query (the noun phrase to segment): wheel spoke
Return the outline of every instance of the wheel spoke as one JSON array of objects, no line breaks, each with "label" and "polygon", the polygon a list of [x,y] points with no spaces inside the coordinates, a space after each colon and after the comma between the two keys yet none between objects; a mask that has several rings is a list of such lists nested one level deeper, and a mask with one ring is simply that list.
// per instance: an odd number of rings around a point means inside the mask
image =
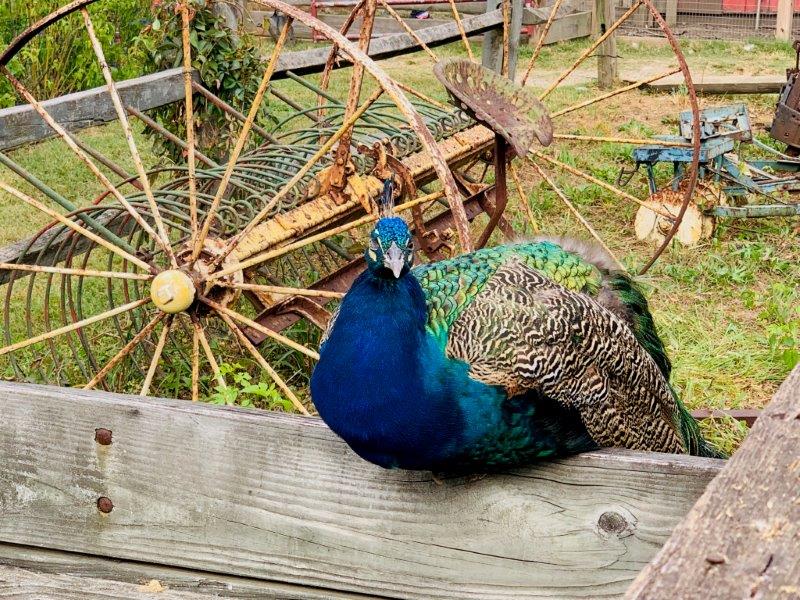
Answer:
[{"label": "wheel spoke", "polygon": [[269,213],[277,203],[287,195],[317,163],[321,158],[327,154],[334,145],[353,125],[376,100],[384,92],[380,88],[374,92],[370,96],[308,160],[295,174],[273,197],[262,209],[226,246],[223,251],[214,261],[214,265],[220,264],[238,245]]},{"label": "wheel spoke", "polygon": [[195,142],[193,96],[190,35],[189,30],[190,24],[188,4],[188,0],[184,0],[181,6],[182,38],[183,52],[183,69],[185,104],[185,120],[187,143],[187,162],[189,182],[189,199],[191,236],[194,240],[198,233],[198,223],[195,163]]},{"label": "wheel spoke", "polygon": [[131,311],[148,303],[151,302],[150,297],[137,300],[102,313],[56,329],[51,331],[8,346],[0,348],[0,355],[21,349],[40,342],[45,341],[112,317]]},{"label": "wheel spoke", "polygon": [[525,85],[528,78],[534,67],[535,63],[539,56],[545,40],[549,32],[550,28],[563,1],[564,0],[556,0],[551,10],[550,14],[538,40],[530,61],[521,81],[521,85]]},{"label": "wheel spoke", "polygon": [[[212,274],[208,277],[207,281],[211,282],[236,272],[259,264],[311,244],[375,221],[379,218],[375,215],[367,215],[352,222],[325,231],[296,242],[288,244],[279,248],[262,253]],[[396,212],[400,212],[421,204],[441,198],[445,193],[438,191],[394,207]]]},{"label": "wheel spoke", "polygon": [[227,288],[262,292],[281,295],[292,296],[320,297],[324,298],[339,299],[343,298],[345,294],[339,292],[324,290],[309,289],[256,284],[244,283],[235,283],[221,282],[218,286]]},{"label": "wheel spoke", "polygon": [[466,50],[470,61],[475,62],[475,58],[470,45],[458,11],[454,0],[449,0],[449,2],[453,16],[460,34],[461,38]]},{"label": "wheel spoke", "polygon": [[540,230],[538,223],[536,221],[527,199],[523,191],[523,189],[516,167],[512,160],[509,164],[509,169],[519,196],[522,207],[531,226],[532,232],[535,233]]},{"label": "wheel spoke", "polygon": [[438,57],[410,26],[405,21],[385,0],[380,0],[382,6],[401,26],[412,39],[423,48],[423,50],[436,62],[440,61]]},{"label": "wheel spoke", "polygon": [[[503,23],[502,39],[503,41],[503,50],[501,62],[501,75],[508,77],[509,73],[510,35],[509,37],[510,23],[510,0],[501,0],[502,15]],[[513,80],[516,78],[512,76],[511,79]]]},{"label": "wheel spoke", "polygon": [[604,34],[597,38],[591,46],[585,50],[573,64],[565,71],[560,75],[558,79],[554,82],[539,96],[539,100],[543,100],[565,79],[576,69],[603,43],[643,4],[643,0],[637,0],[621,17],[606,30]]},{"label": "wheel spoke", "polygon": [[646,207],[660,215],[670,219],[673,217],[667,213],[655,209],[636,197],[606,182],[567,164],[541,153],[538,151],[533,151],[531,155],[542,159],[553,165],[558,167],[605,189],[613,193],[622,198]]},{"label": "wheel spoke", "polygon": [[84,387],[84,389],[92,389],[105,379],[109,372],[136,348],[142,341],[146,337],[150,334],[155,327],[167,314],[160,311],[154,318],[122,348]]},{"label": "wheel spoke", "polygon": [[571,201],[548,175],[538,164],[533,163],[534,168],[540,176],[556,194],[579,221],[589,232],[614,261],[621,270],[625,273],[626,269],[617,257],[605,243],[596,231],[586,219],[579,212]]},{"label": "wheel spoke", "polygon": [[279,56],[288,36],[288,32],[292,22],[292,18],[288,18],[282,29],[265,72],[260,83],[247,117],[228,162],[224,173],[203,223],[199,234],[194,241],[194,246],[191,259],[192,263],[197,260],[201,252],[213,221],[222,199],[226,191],[237,162],[245,144],[253,123],[260,109],[265,93],[275,69]]},{"label": "wheel spoke", "polygon": [[191,375],[191,397],[193,402],[197,402],[199,398],[199,333],[198,328],[194,327],[192,329],[192,352]]},{"label": "wheel spoke", "polygon": [[142,387],[139,396],[148,396],[153,379],[159,363],[169,334],[174,321],[174,315],[168,315],[166,321],[163,326],[151,361]]},{"label": "wheel spoke", "polygon": [[83,277],[97,277],[115,279],[151,280],[154,276],[147,274],[143,274],[130,272],[100,271],[85,269],[67,268],[63,267],[10,263],[3,263],[0,263],[0,270],[34,272],[59,274]]},{"label": "wheel spoke", "polygon": [[53,218],[78,233],[102,246],[126,260],[149,272],[152,269],[150,265],[122,249],[96,234],[88,230],[60,213],[56,212],[40,202],[0,180],[0,189]]},{"label": "wheel spoke", "polygon": [[[324,67],[322,73],[320,84],[320,89],[324,91],[328,89],[331,73],[335,62],[339,52],[339,45],[333,42]],[[346,35],[353,24],[357,15],[362,9],[366,0],[360,0],[352,9],[339,29],[339,34]],[[323,121],[325,114],[324,104],[326,99],[321,92],[317,96],[317,104],[318,108],[317,115],[317,122]]]},{"label": "wheel spoke", "polygon": [[164,245],[163,241],[153,228],[147,223],[141,215],[128,201],[119,190],[97,166],[89,156],[77,144],[72,137],[46,110],[40,102],[36,100],[23,84],[4,66],[0,66],[0,71],[9,81],[15,89],[34,109],[54,132],[61,138],[76,155],[90,170],[94,175],[131,215],[134,219],[162,248],[166,252],[168,247]]},{"label": "wheel spoke", "polygon": [[227,387],[225,380],[221,373],[219,365],[214,356],[204,331],[198,317],[192,316],[192,324],[208,361],[212,369],[213,374],[217,380],[219,387],[223,388]]},{"label": "wheel spoke", "polygon": [[259,364],[269,375],[278,386],[287,396],[298,411],[307,416],[311,416],[309,412],[302,404],[289,387],[284,381],[265,359],[231,318],[226,313],[220,313],[220,316],[238,339],[241,344],[245,347]]},{"label": "wheel spoke", "polygon": [[662,73],[658,74],[649,78],[637,81],[633,83],[611,91],[591,99],[577,103],[564,109],[551,113],[549,117],[554,118],[597,103],[626,92],[643,86],[677,73],[681,72],[681,68],[677,67]]},{"label": "wheel spoke", "polygon": [[81,11],[85,27],[105,80],[122,129],[141,184],[149,205],[163,247],[173,267],[178,266],[169,241],[169,237],[167,232],[152,190],[148,177],[134,138],[132,129],[105,57],[103,49],[97,37],[87,9],[82,7]]},{"label": "wheel spoke", "polygon": [[692,144],[688,142],[655,139],[593,136],[570,134],[557,134],[553,135],[554,139],[578,141],[640,145],[657,145],[667,147],[672,147],[691,148]]},{"label": "wheel spoke", "polygon": [[200,297],[201,302],[212,308],[220,314],[226,315],[243,324],[267,336],[280,343],[300,352],[313,359],[319,360],[319,354],[270,329],[248,318],[241,314],[204,297]]}]

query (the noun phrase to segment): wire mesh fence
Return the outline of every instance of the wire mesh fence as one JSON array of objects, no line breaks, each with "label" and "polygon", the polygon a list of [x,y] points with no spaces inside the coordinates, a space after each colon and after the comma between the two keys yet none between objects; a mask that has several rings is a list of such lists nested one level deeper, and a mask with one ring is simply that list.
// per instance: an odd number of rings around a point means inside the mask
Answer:
[{"label": "wire mesh fence", "polygon": [[[734,40],[765,39],[775,38],[777,0],[656,0],[656,7],[666,19],[673,32],[680,37],[703,39]],[[649,13],[645,8],[639,8],[620,29],[625,35],[657,36],[662,35],[660,30]],[[800,0],[794,1],[793,35],[800,36]],[[619,18],[632,4],[634,0],[616,0],[615,11]]]}]

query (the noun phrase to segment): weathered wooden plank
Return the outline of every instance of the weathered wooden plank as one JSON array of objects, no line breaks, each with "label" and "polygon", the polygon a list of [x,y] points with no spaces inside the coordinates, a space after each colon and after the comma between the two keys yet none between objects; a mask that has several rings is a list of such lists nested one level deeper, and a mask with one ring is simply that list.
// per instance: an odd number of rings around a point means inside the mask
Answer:
[{"label": "weathered wooden plank", "polygon": [[[387,35],[404,33],[404,30],[393,17],[376,17],[373,29],[373,38]],[[252,20],[246,26],[248,30],[258,33],[266,33],[266,29],[262,28],[262,23],[273,13],[265,11],[253,11],[250,13]],[[423,20],[408,18],[404,19],[411,29],[420,30],[430,27],[448,24],[450,20],[440,19],[427,19]],[[325,23],[339,30],[348,15],[321,13],[318,18]],[[293,27],[294,36],[298,39],[311,39],[311,29],[303,24],[294,22]],[[356,36],[361,27],[362,18],[357,18],[349,31],[354,32]]]},{"label": "weathered wooden plank", "polygon": [[[547,45],[578,38],[586,37],[591,35],[592,21],[592,12],[586,11],[562,16],[553,21],[545,41]],[[527,25],[539,23],[540,16],[526,8],[523,20],[523,24]],[[534,44],[538,38],[537,36],[532,41]]]},{"label": "weathered wooden plank", "polygon": [[[106,87],[99,87],[45,101],[44,106],[57,121],[69,130],[76,130],[115,120],[117,116]],[[142,111],[168,104],[184,98],[181,68],[177,68],[120,82],[117,85],[124,103]],[[28,143],[41,140],[52,136],[52,131],[30,105],[21,105],[0,110],[0,150],[7,150]]]},{"label": "weathered wooden plank", "polygon": [[[290,70],[298,74],[320,71],[329,53],[329,46],[294,52],[286,53],[279,58],[273,79],[284,76],[286,71]],[[407,33],[386,35],[371,41],[369,53],[370,57],[376,60],[390,57],[405,53],[419,46]],[[454,20],[445,24],[418,30],[419,38],[429,46],[434,47],[454,41],[461,37]],[[470,35],[477,35],[502,25],[502,12],[498,9],[484,14],[468,17],[462,20],[465,31]],[[343,59],[334,68],[348,66],[350,62]]]},{"label": "weathered wooden plank", "polygon": [[800,598],[800,364],[782,385],[771,402],[756,422],[746,440],[706,491],[657,556],[642,572],[628,591],[627,597],[632,599],[687,598],[725,599],[736,598]]},{"label": "weathered wooden plank", "polygon": [[[41,575],[50,574],[70,577],[70,588],[78,595],[65,597],[81,600],[88,597],[82,595],[87,586],[85,581],[99,580],[107,588],[119,583],[136,586],[134,598],[141,598],[143,593],[138,587],[155,580],[169,592],[191,592],[190,598],[211,596],[252,600],[260,599],[301,600],[365,600],[366,596],[265,581],[257,579],[168,567],[59,551],[22,546],[0,544],[0,573],[4,567],[15,567]],[[0,574],[0,599],[7,599],[2,583],[4,577]],[[119,586],[116,590],[130,590]],[[159,593],[158,598],[166,597]]]},{"label": "weathered wooden plank", "polygon": [[[717,75],[700,73],[693,75],[693,83],[698,93],[711,94],[749,94],[778,93],[787,79],[782,75]],[[677,75],[664,78],[647,85],[646,89],[663,92],[674,91],[685,85],[682,75]],[[643,79],[639,74],[632,74],[624,77],[624,83],[630,83]]]},{"label": "weathered wooden plank", "polygon": [[[679,456],[606,451],[539,465],[481,479],[448,477],[441,486],[427,473],[386,471],[360,460],[317,419],[173,401],[8,383],[0,384],[0,457],[0,541],[358,593],[410,598],[616,597],[654,554],[719,469],[722,461]],[[113,444],[101,447],[93,440],[98,426],[113,430]],[[96,508],[99,497],[109,497],[115,507],[106,515]]]}]

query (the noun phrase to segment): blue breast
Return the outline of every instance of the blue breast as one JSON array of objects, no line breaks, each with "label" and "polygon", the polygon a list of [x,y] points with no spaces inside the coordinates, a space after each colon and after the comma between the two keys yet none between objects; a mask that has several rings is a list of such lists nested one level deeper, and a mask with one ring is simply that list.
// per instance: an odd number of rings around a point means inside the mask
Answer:
[{"label": "blue breast", "polygon": [[527,462],[533,458],[559,453],[560,436],[549,433],[553,426],[560,427],[558,419],[547,421],[546,428],[540,431],[539,418],[547,412],[536,398],[523,397],[509,400],[501,388],[484,384],[469,377],[467,363],[446,357],[440,344],[424,329],[427,315],[424,294],[417,280],[411,274],[392,281],[367,272],[359,277],[343,301],[335,325],[320,350],[321,358],[311,378],[312,399],[323,420],[363,458],[387,468],[442,470],[472,470]]}]

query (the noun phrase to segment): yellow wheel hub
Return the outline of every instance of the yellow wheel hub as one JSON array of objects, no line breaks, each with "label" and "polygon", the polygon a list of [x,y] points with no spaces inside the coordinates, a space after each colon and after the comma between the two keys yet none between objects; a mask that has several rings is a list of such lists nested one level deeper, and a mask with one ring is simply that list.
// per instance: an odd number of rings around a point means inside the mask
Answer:
[{"label": "yellow wheel hub", "polygon": [[152,281],[150,293],[153,302],[161,311],[171,314],[182,312],[191,306],[195,298],[196,291],[192,279],[184,272],[177,270],[168,270],[158,274]]}]

